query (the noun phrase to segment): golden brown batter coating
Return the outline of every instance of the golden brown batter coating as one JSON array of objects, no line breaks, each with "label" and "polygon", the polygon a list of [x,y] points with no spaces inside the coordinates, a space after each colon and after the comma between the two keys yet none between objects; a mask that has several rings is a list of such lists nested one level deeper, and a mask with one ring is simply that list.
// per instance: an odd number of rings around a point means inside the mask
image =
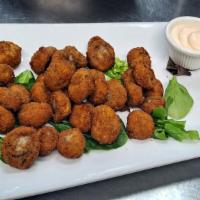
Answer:
[{"label": "golden brown batter coating", "polygon": [[61,132],[59,135],[58,144],[57,143],[57,148],[60,154],[67,158],[78,158],[84,153],[85,143],[86,143],[85,138],[81,132],[78,128],[72,128]]},{"label": "golden brown batter coating", "polygon": [[94,90],[89,99],[91,103],[92,102],[95,105],[103,104],[107,100],[107,96],[108,90],[107,83],[105,79],[105,77],[103,73],[97,70],[93,69],[91,69],[90,72],[91,75],[93,80],[95,89]]},{"label": "golden brown batter coating", "polygon": [[128,106],[134,107],[140,105],[144,100],[142,87],[141,87],[134,82],[133,74],[132,73],[132,69],[129,69],[123,74],[122,79],[123,81],[126,89],[127,91],[128,100],[127,102]]},{"label": "golden brown batter coating", "polygon": [[100,105],[95,108],[93,114],[92,121],[91,134],[92,138],[99,142],[101,144],[110,144],[114,142],[117,138],[120,132],[120,122],[119,118],[116,114],[113,109],[106,105]]},{"label": "golden brown batter coating", "polygon": [[18,116],[19,121],[20,125],[31,126],[37,128],[38,128],[45,124],[52,116],[53,115],[52,110],[50,105],[46,103],[31,102],[27,104],[25,104],[23,105],[21,110],[19,111]]},{"label": "golden brown batter coating", "polygon": [[151,97],[147,97],[141,107],[142,110],[150,114],[151,114],[151,113],[155,108],[160,107],[164,107],[165,105],[165,101],[163,97],[155,96],[149,96]]},{"label": "golden brown batter coating", "polygon": [[124,107],[127,100],[127,92],[123,85],[120,82],[120,81],[114,79],[110,79],[112,80],[107,81],[108,90],[107,97],[107,102],[106,100],[105,105],[107,105],[111,107],[111,108],[115,110],[119,110],[123,108]]},{"label": "golden brown batter coating", "polygon": [[149,138],[153,135],[154,129],[154,123],[152,117],[148,114],[140,110],[136,110],[129,113],[127,120],[127,131],[130,138],[133,138],[143,140]]},{"label": "golden brown batter coating", "polygon": [[145,67],[143,64],[138,63],[138,64],[134,66],[133,73],[133,75],[135,82],[143,88],[148,89],[152,89],[153,87],[153,81],[155,78],[155,76],[153,70],[150,68]]},{"label": "golden brown batter coating", "polygon": [[76,103],[79,104],[89,96],[92,94],[95,88],[93,80],[91,75],[90,74],[90,69],[80,68],[73,75],[68,88],[68,93],[71,100]]},{"label": "golden brown batter coating", "polygon": [[52,58],[52,60],[48,68],[47,69],[44,74],[44,78],[45,84],[49,89],[53,91],[61,89],[67,86],[68,86],[69,82],[70,82],[71,78],[74,73],[76,69],[75,65],[70,61],[65,58],[63,49],[55,52]]},{"label": "golden brown batter coating", "polygon": [[53,118],[55,122],[59,122],[61,121],[68,116],[71,112],[71,103],[69,98],[63,91],[60,90],[52,92],[51,99],[51,103],[54,113]]},{"label": "golden brown batter coating", "polygon": [[139,63],[140,65],[140,63],[144,65],[146,67],[150,68],[151,66],[151,60],[149,55],[147,51],[142,47],[136,47],[138,48],[134,48],[129,51],[127,57],[128,66],[131,68],[133,68]]},{"label": "golden brown batter coating", "polygon": [[20,98],[22,104],[29,103],[31,101],[31,97],[30,93],[26,88],[25,86],[18,84],[11,84],[9,87],[9,88],[11,91],[13,93]]},{"label": "golden brown batter coating", "polygon": [[75,64],[76,68],[86,67],[87,65],[87,61],[86,57],[73,46],[66,46],[64,49],[64,51],[66,59],[67,59]]},{"label": "golden brown batter coating", "polygon": [[13,113],[1,106],[0,107],[0,133],[3,134],[1,133],[6,133],[12,129],[13,128],[14,128],[15,123],[15,119]]},{"label": "golden brown batter coating", "polygon": [[40,150],[39,155],[41,156],[45,156],[49,155],[52,151],[56,149],[58,138],[58,133],[55,128],[46,126],[41,128],[37,131],[37,134],[39,134],[40,148]]},{"label": "golden brown batter coating", "polygon": [[8,41],[0,41],[0,64],[7,64],[14,68],[18,65],[20,64],[21,60],[21,47],[20,47],[16,44],[12,42]]},{"label": "golden brown batter coating", "polygon": [[22,103],[20,97],[14,93],[9,89],[5,87],[0,87],[0,105],[6,108],[7,109],[14,111],[16,111],[20,109]]},{"label": "golden brown batter coating", "polygon": [[38,102],[50,103],[51,99],[51,93],[50,91],[46,86],[44,82],[44,74],[42,74],[38,76],[35,83],[33,85],[31,91],[31,97],[33,101]]},{"label": "golden brown batter coating", "polygon": [[14,72],[13,68],[6,64],[0,64],[0,85],[7,85],[9,83],[13,81],[14,77]]},{"label": "golden brown batter coating", "polygon": [[37,136],[36,131],[35,129],[30,127],[21,126],[19,127],[14,129],[8,133],[4,139],[2,147],[2,152],[3,160],[8,164],[13,167],[20,169],[26,169],[30,167],[38,157],[40,148],[40,144],[38,134]]},{"label": "golden brown batter coating", "polygon": [[105,71],[107,70],[114,65],[115,59],[115,53],[113,47],[108,43],[98,36],[95,36],[91,38],[88,43],[87,54],[87,58],[90,66],[101,71]]},{"label": "golden brown batter coating", "polygon": [[92,116],[94,107],[91,104],[87,103],[86,104],[74,105],[72,112],[70,116],[70,123],[73,127],[78,128],[83,132],[87,132],[90,131],[91,127],[92,120]]},{"label": "golden brown batter coating", "polygon": [[152,81],[153,85],[152,89],[146,91],[145,94],[146,97],[154,96],[154,97],[158,96],[162,97],[164,92],[164,90],[162,84],[158,79],[155,79]]},{"label": "golden brown batter coating", "polygon": [[39,75],[40,74],[44,72],[48,66],[51,60],[52,56],[56,50],[56,48],[51,46],[47,46],[49,47],[40,47],[33,55],[30,62],[31,67],[34,72]]}]

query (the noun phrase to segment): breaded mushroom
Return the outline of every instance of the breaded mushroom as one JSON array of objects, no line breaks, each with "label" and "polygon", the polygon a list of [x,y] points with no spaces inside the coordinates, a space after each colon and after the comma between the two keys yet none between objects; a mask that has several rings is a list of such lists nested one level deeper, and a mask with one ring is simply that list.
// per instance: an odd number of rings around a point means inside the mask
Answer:
[{"label": "breaded mushroom", "polygon": [[13,128],[14,128],[15,123],[15,119],[13,113],[1,106],[0,107],[0,133],[6,133],[12,129]]},{"label": "breaded mushroom", "polygon": [[127,91],[127,99],[128,97],[127,105],[132,107],[136,106],[141,105],[144,100],[142,87],[141,87],[134,82],[132,71],[133,70],[129,69],[122,75],[122,79],[124,83],[125,87]]},{"label": "breaded mushroom", "polygon": [[0,64],[0,85],[7,85],[9,83],[13,81],[14,77],[14,72],[13,68],[6,64]]},{"label": "breaded mushroom", "polygon": [[58,143],[57,144],[57,148],[60,154],[65,157],[68,158],[78,158],[84,153],[85,143],[86,143],[85,138],[81,132],[78,128],[72,128],[61,132],[59,135]]},{"label": "breaded mushroom", "polygon": [[56,149],[58,138],[58,133],[55,128],[46,126],[41,128],[37,131],[37,134],[39,134],[40,148],[40,150],[39,155],[41,156],[45,156],[49,155],[52,151]]},{"label": "breaded mushroom", "polygon": [[148,114],[140,110],[136,110],[129,113],[127,120],[127,131],[130,138],[134,138],[136,139],[143,140],[149,138],[153,135],[154,129],[154,125],[153,118]]},{"label": "breaded mushroom", "polygon": [[147,97],[142,105],[141,104],[141,109],[146,112],[150,114],[151,114],[154,109],[158,107],[164,107],[165,105],[165,101],[163,97],[157,96],[149,96],[151,97]]},{"label": "breaded mushroom", "polygon": [[80,68],[73,75],[68,88],[68,93],[71,100],[76,103],[79,104],[89,96],[92,94],[95,88],[93,80],[90,74],[90,69]]},{"label": "breaded mushroom", "polygon": [[20,99],[22,104],[25,104],[30,102],[31,101],[31,97],[30,93],[26,88],[26,87],[20,84],[12,84],[9,86],[9,90],[10,89],[12,93],[16,94],[16,97],[17,95]]},{"label": "breaded mushroom", "polygon": [[133,70],[133,75],[135,82],[143,88],[148,89],[152,89],[153,87],[153,81],[155,78],[155,76],[153,70],[150,68],[145,67],[143,64],[138,63],[137,66],[136,64]]},{"label": "breaded mushroom", "polygon": [[50,64],[44,74],[44,80],[45,84],[49,89],[53,91],[57,90],[62,89],[67,86],[68,86],[69,83],[73,74],[75,73],[76,67],[72,62],[67,59],[66,58],[63,50],[59,50],[54,53]]},{"label": "breaded mushroom", "polygon": [[119,117],[118,117],[113,109],[106,105],[99,105],[101,106],[97,106],[94,110],[92,120],[91,135],[93,139],[94,139],[101,144],[110,144],[114,142],[117,138],[120,132],[120,122]]},{"label": "breaded mushroom", "polygon": [[95,89],[94,90],[92,94],[91,94],[89,98],[90,102],[94,104],[95,105],[103,104],[107,100],[107,96],[108,90],[107,83],[105,79],[105,75],[100,71],[93,69],[90,70],[90,75],[91,75],[93,80]]},{"label": "breaded mushroom", "polygon": [[94,107],[90,104],[88,103],[84,103],[86,104],[74,105],[72,112],[70,116],[70,123],[73,127],[78,128],[83,132],[87,132],[90,131],[91,127],[92,120],[92,116]]},{"label": "breaded mushroom", "polygon": [[9,89],[5,87],[0,87],[0,105],[6,108],[7,109],[14,111],[16,111],[20,109],[22,103],[20,97],[14,93]]},{"label": "breaded mushroom", "polygon": [[47,46],[49,47],[40,47],[33,55],[30,62],[31,67],[34,72],[39,75],[40,74],[44,72],[48,66],[51,60],[52,56],[56,50],[56,48],[51,46]]},{"label": "breaded mushroom", "polygon": [[75,64],[76,68],[86,67],[87,65],[87,61],[86,57],[73,46],[67,46],[64,48],[64,52],[65,56],[67,59]]},{"label": "breaded mushroom", "polygon": [[61,121],[68,116],[71,112],[71,103],[69,98],[63,91],[59,90],[57,91],[52,92],[51,99],[51,104],[54,112],[53,117],[53,118],[55,122],[59,122]]},{"label": "breaded mushroom", "polygon": [[149,55],[147,51],[142,47],[136,47],[138,48],[134,48],[129,51],[127,57],[128,66],[131,68],[133,68],[139,63],[143,64],[146,67],[150,68],[151,66],[151,60]]},{"label": "breaded mushroom", "polygon": [[53,114],[52,109],[50,105],[46,103],[31,102],[27,104],[24,104],[21,109],[18,114],[18,118],[20,125],[31,126],[37,128],[41,127],[43,125],[51,118]]},{"label": "breaded mushroom", "polygon": [[40,148],[39,138],[37,134],[36,133],[36,129],[29,127],[21,126],[14,129],[8,133],[4,139],[2,147],[2,152],[3,160],[8,164],[13,167],[20,169],[26,169],[30,167],[38,157]]},{"label": "breaded mushroom", "polygon": [[114,79],[110,79],[112,80],[107,81],[108,90],[107,97],[107,102],[106,100],[105,105],[107,105],[111,107],[111,108],[115,110],[119,110],[123,108],[124,107],[127,100],[127,92],[123,85],[120,82],[120,81]]},{"label": "breaded mushroom", "polygon": [[14,68],[18,65],[20,64],[21,60],[21,47],[20,47],[16,44],[12,42],[8,41],[0,41],[0,64],[6,64],[12,67],[13,68]]},{"label": "breaded mushroom", "polygon": [[97,69],[101,71],[105,71],[107,70],[114,65],[115,59],[115,53],[113,47],[108,43],[98,36],[95,36],[91,38],[88,43],[87,53],[87,57],[89,64],[91,67],[92,68]]},{"label": "breaded mushroom", "polygon": [[148,97],[154,96],[154,97],[158,96],[162,97],[164,92],[164,90],[162,84],[158,79],[155,79],[152,81],[153,85],[152,89],[148,90],[145,92],[145,96]]},{"label": "breaded mushroom", "polygon": [[35,83],[33,85],[31,91],[31,97],[34,102],[39,102],[50,103],[51,99],[51,93],[50,91],[46,86],[44,82],[44,74],[40,74],[37,78]]}]

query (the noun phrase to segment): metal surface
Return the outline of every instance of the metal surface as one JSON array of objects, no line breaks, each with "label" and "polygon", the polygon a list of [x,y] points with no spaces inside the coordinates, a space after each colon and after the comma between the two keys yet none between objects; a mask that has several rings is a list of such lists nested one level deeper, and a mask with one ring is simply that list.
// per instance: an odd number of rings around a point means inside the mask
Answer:
[{"label": "metal surface", "polygon": [[[200,16],[200,0],[194,0],[127,0],[46,0],[0,0],[0,23],[61,23],[96,22],[117,22],[148,21],[167,21],[175,17],[185,15]],[[87,200],[127,199],[142,200],[196,200],[200,199],[200,159],[189,161],[149,170],[112,179],[65,190],[32,197],[25,199],[30,200],[40,199],[43,200],[59,200],[63,199],[72,200],[76,199]]]}]

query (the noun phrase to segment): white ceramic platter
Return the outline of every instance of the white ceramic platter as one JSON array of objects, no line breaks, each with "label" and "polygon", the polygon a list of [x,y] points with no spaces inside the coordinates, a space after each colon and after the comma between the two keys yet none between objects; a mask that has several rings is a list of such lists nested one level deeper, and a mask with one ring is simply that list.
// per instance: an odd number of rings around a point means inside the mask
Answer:
[{"label": "white ceramic platter", "polygon": [[[172,139],[165,141],[161,141],[153,139],[142,141],[132,139],[128,141],[126,145],[118,149],[109,151],[94,151],[84,155],[79,159],[74,160],[66,159],[55,152],[44,158],[39,158],[31,168],[27,170],[18,170],[0,162],[0,199],[8,199],[19,198],[57,190],[123,175],[147,169],[194,158],[200,157],[200,142],[178,142]],[[61,49],[66,45],[74,45],[85,54],[89,38],[95,35],[100,35],[113,46],[118,57],[125,59],[128,51],[133,47],[142,46],[146,48],[152,57],[152,65],[157,76],[162,82],[166,86],[171,76],[165,69],[168,58],[167,45],[164,32],[166,23],[108,23],[104,24],[9,24],[0,24],[0,40],[8,40],[13,41],[20,45],[23,49],[22,62],[16,71],[16,74],[26,69],[29,69],[29,61],[32,54],[38,47],[43,46],[51,45]],[[192,72],[192,77],[179,77],[178,80],[187,87],[194,100],[194,105],[192,110],[186,118],[188,128],[196,129],[200,131],[199,115],[200,111],[200,91],[199,89],[200,71]],[[119,113],[125,124],[127,113]]]}]

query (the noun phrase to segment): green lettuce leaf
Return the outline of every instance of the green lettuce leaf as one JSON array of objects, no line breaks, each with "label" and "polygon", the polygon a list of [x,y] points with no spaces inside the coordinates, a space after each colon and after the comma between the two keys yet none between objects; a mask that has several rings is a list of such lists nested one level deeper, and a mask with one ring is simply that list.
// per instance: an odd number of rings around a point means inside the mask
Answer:
[{"label": "green lettuce leaf", "polygon": [[116,58],[115,61],[115,63],[113,67],[107,71],[105,72],[106,80],[113,79],[121,80],[121,77],[124,72],[128,69],[128,64],[124,61],[123,61],[118,58]]}]

